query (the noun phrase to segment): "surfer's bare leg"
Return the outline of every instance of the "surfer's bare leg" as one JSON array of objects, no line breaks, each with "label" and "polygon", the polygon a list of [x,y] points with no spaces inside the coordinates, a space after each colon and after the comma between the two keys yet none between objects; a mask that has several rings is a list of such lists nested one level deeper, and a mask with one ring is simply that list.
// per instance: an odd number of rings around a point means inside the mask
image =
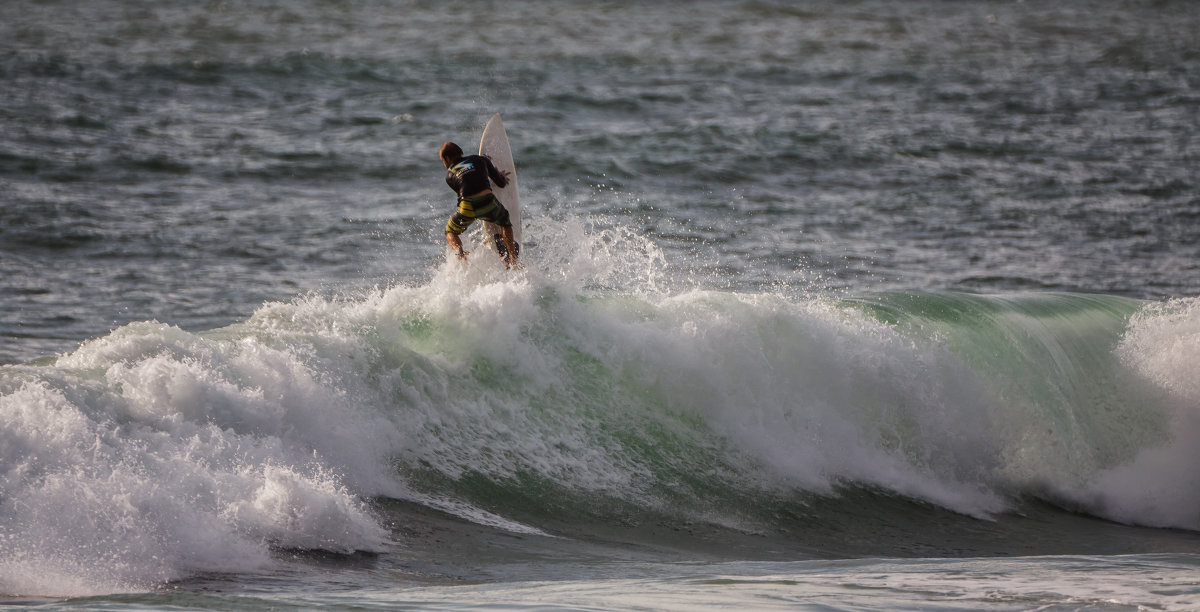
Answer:
[{"label": "surfer's bare leg", "polygon": [[459,259],[465,259],[466,255],[463,249],[463,245],[459,236],[450,232],[446,232],[446,239],[454,253],[455,253]]},{"label": "surfer's bare leg", "polygon": [[513,229],[511,226],[501,227],[501,235],[507,250],[506,256],[504,259],[506,264],[511,265],[517,264],[517,253]]}]

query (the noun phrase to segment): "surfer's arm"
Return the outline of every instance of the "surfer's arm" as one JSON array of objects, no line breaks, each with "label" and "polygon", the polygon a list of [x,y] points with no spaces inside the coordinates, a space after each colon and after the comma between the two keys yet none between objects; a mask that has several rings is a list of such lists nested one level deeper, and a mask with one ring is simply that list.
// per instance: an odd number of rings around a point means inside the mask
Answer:
[{"label": "surfer's arm", "polygon": [[483,157],[487,160],[487,170],[490,178],[498,187],[503,188],[508,184],[510,175],[507,171],[503,172],[497,169],[492,162],[487,156]]}]

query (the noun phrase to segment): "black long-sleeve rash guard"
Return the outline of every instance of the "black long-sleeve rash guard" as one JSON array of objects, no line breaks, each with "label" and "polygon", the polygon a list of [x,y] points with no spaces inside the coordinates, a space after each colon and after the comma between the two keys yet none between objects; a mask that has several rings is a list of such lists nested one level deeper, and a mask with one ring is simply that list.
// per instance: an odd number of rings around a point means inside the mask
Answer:
[{"label": "black long-sleeve rash guard", "polygon": [[507,183],[507,179],[497,170],[488,157],[480,155],[468,155],[447,170],[446,181],[450,188],[456,192],[460,199],[477,194],[486,189],[490,189],[489,177],[498,187],[503,188]]}]

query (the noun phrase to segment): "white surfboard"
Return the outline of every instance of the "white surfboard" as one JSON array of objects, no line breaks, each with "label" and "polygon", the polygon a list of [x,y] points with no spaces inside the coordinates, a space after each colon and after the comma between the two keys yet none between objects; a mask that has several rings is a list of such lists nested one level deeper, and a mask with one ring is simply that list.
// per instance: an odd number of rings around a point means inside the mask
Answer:
[{"label": "white surfboard", "polygon": [[[522,237],[522,228],[517,175],[507,135],[499,114],[497,113],[490,118],[485,127],[480,141],[479,154],[488,156],[499,171],[509,173],[507,185],[503,188],[492,185],[493,192],[509,213],[510,219],[513,226],[514,238],[519,244]],[[492,244],[495,236],[500,235],[500,227],[484,221],[483,225],[486,236],[485,242]]]}]

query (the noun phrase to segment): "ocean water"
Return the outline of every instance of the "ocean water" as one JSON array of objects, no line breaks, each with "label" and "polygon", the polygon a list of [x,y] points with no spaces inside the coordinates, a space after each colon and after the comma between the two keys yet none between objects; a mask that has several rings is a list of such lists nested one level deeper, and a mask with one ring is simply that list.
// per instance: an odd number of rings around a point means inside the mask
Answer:
[{"label": "ocean water", "polygon": [[[886,1],[509,2],[60,0],[0,2],[0,603],[48,609],[458,609],[1183,610],[1200,608],[1200,42],[1200,6],[1192,2]],[[480,248],[466,264],[448,258],[441,230],[454,203],[436,153],[443,140],[473,146],[491,113],[503,114],[521,178],[525,269],[510,271]]]}]

